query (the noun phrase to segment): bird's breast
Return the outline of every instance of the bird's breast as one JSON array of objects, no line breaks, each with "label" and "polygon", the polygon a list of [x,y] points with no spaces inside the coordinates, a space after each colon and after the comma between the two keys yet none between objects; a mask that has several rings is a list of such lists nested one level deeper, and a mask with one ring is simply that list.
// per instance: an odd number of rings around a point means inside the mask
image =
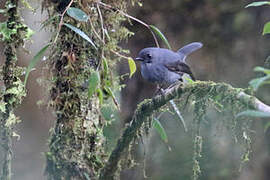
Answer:
[{"label": "bird's breast", "polygon": [[148,81],[156,83],[163,83],[164,81],[164,77],[166,77],[167,69],[163,66],[159,64],[146,63],[142,63],[141,66],[141,73],[144,79],[146,79]]}]

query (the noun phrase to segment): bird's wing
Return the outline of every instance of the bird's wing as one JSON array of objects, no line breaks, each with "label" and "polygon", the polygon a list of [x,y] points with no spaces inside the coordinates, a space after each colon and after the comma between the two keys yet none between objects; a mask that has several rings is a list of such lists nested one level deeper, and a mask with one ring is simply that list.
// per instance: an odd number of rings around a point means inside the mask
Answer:
[{"label": "bird's wing", "polygon": [[177,53],[181,55],[182,57],[183,55],[183,61],[185,62],[186,57],[190,54],[198,49],[200,49],[203,45],[202,43],[198,42],[195,42],[191,43],[187,45],[186,45],[178,50]]},{"label": "bird's wing", "polygon": [[182,62],[181,62],[177,61],[179,62],[169,63],[171,64],[166,64],[165,66],[168,70],[178,74],[182,76],[185,72],[187,74],[192,78],[190,79],[195,80],[195,77],[194,77],[192,72],[189,66],[186,64]]}]

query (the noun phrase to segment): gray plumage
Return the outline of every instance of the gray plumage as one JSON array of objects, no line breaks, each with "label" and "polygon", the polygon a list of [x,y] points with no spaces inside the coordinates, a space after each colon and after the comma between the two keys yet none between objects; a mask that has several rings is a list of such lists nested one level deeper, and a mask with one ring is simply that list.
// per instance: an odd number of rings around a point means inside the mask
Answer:
[{"label": "gray plumage", "polygon": [[198,49],[202,47],[202,43],[198,42],[193,42],[183,47],[176,52],[167,49],[151,47],[152,48],[145,48],[140,51],[138,56],[136,59],[137,61],[141,61],[141,73],[144,78],[149,81],[160,84],[165,84],[169,85],[174,83],[178,81],[182,81],[182,77],[185,73],[189,75],[194,81],[195,79],[189,67],[186,63],[185,60],[188,55]]}]

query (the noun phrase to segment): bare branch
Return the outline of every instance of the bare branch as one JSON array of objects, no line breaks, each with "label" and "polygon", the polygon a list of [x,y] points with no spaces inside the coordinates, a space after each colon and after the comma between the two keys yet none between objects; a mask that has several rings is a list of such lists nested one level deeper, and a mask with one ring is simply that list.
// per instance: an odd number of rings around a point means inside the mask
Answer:
[{"label": "bare branch", "polygon": [[252,103],[251,105],[251,109],[252,109],[264,112],[270,113],[270,106],[267,105],[262,102],[253,96],[247,94],[243,92],[240,92],[238,96],[238,100],[242,102]]}]

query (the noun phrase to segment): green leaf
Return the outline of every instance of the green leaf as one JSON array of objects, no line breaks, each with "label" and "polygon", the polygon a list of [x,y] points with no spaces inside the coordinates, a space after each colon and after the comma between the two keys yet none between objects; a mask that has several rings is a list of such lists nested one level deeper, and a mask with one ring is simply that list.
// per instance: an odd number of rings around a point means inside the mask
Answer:
[{"label": "green leaf", "polygon": [[153,126],[157,131],[163,141],[166,143],[168,142],[167,134],[166,134],[165,130],[162,125],[159,121],[158,119],[154,118],[153,119]]},{"label": "green leaf", "polygon": [[130,72],[129,78],[133,77],[132,76],[136,71],[136,65],[134,61],[130,56],[128,59],[129,68]]},{"label": "green leaf", "polygon": [[104,87],[104,88],[109,95],[111,96],[114,103],[118,110],[120,110],[120,107],[118,102],[113,92],[110,87]]},{"label": "green leaf", "polygon": [[59,15],[55,15],[53,16],[41,23],[41,27],[40,30],[41,30],[47,26],[51,23],[56,19],[59,18]]},{"label": "green leaf", "polygon": [[254,71],[258,72],[262,72],[268,75],[269,73],[270,75],[270,69],[265,69],[267,68],[257,66],[257,67],[254,68]]},{"label": "green leaf", "polygon": [[32,69],[42,57],[48,48],[51,44],[50,43],[48,44],[41,49],[31,60],[26,70],[24,84],[25,86],[26,84],[29,74]]},{"label": "green leaf", "polygon": [[184,74],[182,77],[184,81],[185,82],[189,84],[195,83],[194,82],[188,74]]},{"label": "green leaf", "polygon": [[83,173],[86,179],[87,180],[91,180],[90,176],[85,172]]},{"label": "green leaf", "polygon": [[97,91],[99,99],[99,102],[101,106],[103,103],[103,98],[104,100],[103,95],[103,93],[101,89],[99,88],[98,87]]},{"label": "green leaf", "polygon": [[270,113],[260,111],[252,110],[247,110],[242,112],[241,112],[236,115],[236,119],[237,118],[241,116],[255,117],[260,118],[266,118],[270,117]]},{"label": "green leaf", "polygon": [[5,113],[6,109],[6,102],[0,101],[0,112]]},{"label": "green leaf", "polygon": [[255,2],[251,3],[244,7],[246,8],[251,7],[255,7],[265,5],[270,5],[270,2],[268,1],[258,1],[260,2]]},{"label": "green leaf", "polygon": [[67,14],[71,17],[79,21],[87,22],[89,18],[89,17],[85,12],[80,9],[72,7],[71,7],[67,10]]},{"label": "green leaf", "polygon": [[263,77],[252,79],[249,83],[249,85],[256,91],[257,91],[259,87],[265,83],[267,79],[268,80],[270,77],[270,75],[268,75]]},{"label": "green leaf", "polygon": [[268,121],[264,126],[264,132],[265,134],[270,127],[270,121]]},{"label": "green leaf", "polygon": [[108,71],[108,67],[109,69],[108,64],[108,63],[106,59],[107,58],[103,58],[103,67],[104,73],[107,77]]},{"label": "green leaf", "polygon": [[270,22],[267,22],[264,26],[262,35],[269,34],[270,32]]},{"label": "green leaf", "polygon": [[93,71],[90,76],[89,78],[88,93],[88,98],[91,98],[94,93],[95,93],[98,86],[100,82],[100,78],[99,73],[98,71]]},{"label": "green leaf", "polygon": [[157,35],[159,36],[161,40],[165,43],[168,49],[171,49],[171,47],[167,39],[159,29],[153,25],[149,25],[150,29]]},{"label": "green leaf", "polygon": [[93,42],[84,32],[77,28],[69,24],[65,23],[63,24],[72,30],[86,40],[96,49],[98,48],[96,46]]}]

